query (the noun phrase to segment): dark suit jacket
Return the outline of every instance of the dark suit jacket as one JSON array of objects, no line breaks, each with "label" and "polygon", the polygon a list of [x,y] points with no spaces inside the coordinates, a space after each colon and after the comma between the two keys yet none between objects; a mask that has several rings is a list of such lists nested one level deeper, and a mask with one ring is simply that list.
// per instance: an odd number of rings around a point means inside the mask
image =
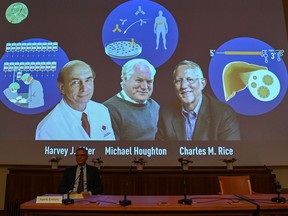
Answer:
[{"label": "dark suit jacket", "polygon": [[[103,191],[103,187],[101,181],[99,172],[97,168],[86,164],[87,174],[87,190],[92,192],[91,193],[94,195],[101,194]],[[75,182],[75,178],[77,169],[77,165],[75,166],[69,167],[65,169],[64,175],[61,182],[59,186],[58,192],[62,194],[66,194],[67,193],[71,190],[73,189]]]},{"label": "dark suit jacket", "polygon": [[[210,140],[214,141],[219,140],[240,140],[240,132],[238,123],[235,112],[231,107],[226,104],[221,102],[210,96],[206,94],[203,94],[202,104],[199,111],[196,122],[193,135],[192,140]],[[182,104],[178,100],[177,102],[165,108],[160,108],[158,127],[158,130],[156,136],[156,140],[180,140],[185,141],[186,137],[185,120],[181,112],[182,108]]]}]

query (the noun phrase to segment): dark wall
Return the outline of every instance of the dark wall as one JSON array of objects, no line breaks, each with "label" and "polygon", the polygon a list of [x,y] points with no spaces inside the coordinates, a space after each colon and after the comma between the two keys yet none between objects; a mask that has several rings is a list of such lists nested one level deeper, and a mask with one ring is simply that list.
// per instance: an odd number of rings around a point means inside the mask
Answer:
[{"label": "dark wall", "polygon": [[287,37],[288,35],[288,1],[286,0],[281,0],[283,1],[284,9],[285,17],[286,25]]}]

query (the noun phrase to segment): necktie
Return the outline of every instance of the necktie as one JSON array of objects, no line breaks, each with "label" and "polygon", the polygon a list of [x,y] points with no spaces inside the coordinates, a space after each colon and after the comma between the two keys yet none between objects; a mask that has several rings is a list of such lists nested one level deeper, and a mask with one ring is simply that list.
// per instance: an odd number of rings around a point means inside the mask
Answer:
[{"label": "necktie", "polygon": [[82,122],[82,126],[90,138],[90,125],[88,120],[87,115],[84,111],[82,114],[81,120]]},{"label": "necktie", "polygon": [[81,167],[80,170],[79,181],[77,189],[77,193],[80,193],[84,191],[84,178],[83,169],[85,168]]},{"label": "necktie", "polygon": [[196,120],[196,113],[194,112],[184,112],[184,113],[186,120],[186,135],[187,141],[191,141],[193,136],[194,129]]}]

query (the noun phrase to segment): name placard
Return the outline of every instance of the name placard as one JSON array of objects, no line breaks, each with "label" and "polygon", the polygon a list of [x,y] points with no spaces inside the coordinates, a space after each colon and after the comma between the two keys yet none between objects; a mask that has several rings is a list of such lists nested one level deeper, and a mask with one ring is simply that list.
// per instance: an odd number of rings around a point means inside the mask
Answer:
[{"label": "name placard", "polygon": [[62,204],[62,196],[37,196],[36,201],[36,203],[44,203],[55,204],[57,203]]},{"label": "name placard", "polygon": [[83,199],[84,198],[82,194],[70,194],[70,198],[75,199]]}]

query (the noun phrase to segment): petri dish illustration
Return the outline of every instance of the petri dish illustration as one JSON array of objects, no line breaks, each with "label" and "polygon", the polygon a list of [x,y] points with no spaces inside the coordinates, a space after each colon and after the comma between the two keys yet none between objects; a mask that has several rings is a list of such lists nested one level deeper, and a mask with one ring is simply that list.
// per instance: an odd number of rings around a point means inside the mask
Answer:
[{"label": "petri dish illustration", "polygon": [[142,50],[142,46],[140,42],[138,42],[133,39],[120,39],[112,41],[105,45],[105,53],[109,56],[113,58],[122,59],[126,59],[133,58],[141,54]]}]

